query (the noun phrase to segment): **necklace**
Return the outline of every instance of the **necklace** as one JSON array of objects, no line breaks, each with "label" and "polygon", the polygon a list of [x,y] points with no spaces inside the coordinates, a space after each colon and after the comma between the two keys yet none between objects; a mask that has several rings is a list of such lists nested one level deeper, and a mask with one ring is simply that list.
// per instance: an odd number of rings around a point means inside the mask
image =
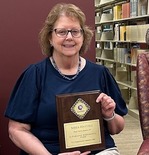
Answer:
[{"label": "necklace", "polygon": [[77,77],[80,72],[81,66],[81,59],[79,56],[79,62],[77,72],[73,77],[69,77],[61,73],[61,72],[57,66],[55,60],[54,61],[53,57],[51,57],[52,63],[54,67],[63,78],[69,80],[69,81],[73,80]]}]

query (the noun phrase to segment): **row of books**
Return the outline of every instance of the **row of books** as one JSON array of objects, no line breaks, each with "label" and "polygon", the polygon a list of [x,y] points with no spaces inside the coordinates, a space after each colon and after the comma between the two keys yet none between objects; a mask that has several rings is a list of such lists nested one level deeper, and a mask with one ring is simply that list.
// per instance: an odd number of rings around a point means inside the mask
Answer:
[{"label": "row of books", "polygon": [[[95,16],[96,32],[96,55],[97,61],[106,66],[110,71],[113,75],[117,82],[119,86],[123,96],[130,109],[138,109],[137,104],[137,96],[136,91],[137,93],[136,82],[136,66],[137,58],[138,54],[142,52],[146,52],[146,39],[145,41],[146,32],[149,26],[148,21],[149,12],[148,8],[148,0],[127,0],[123,1],[117,0],[95,0],[97,10],[95,11],[96,17]],[[112,28],[105,28],[105,25],[112,25]],[[140,46],[133,46],[137,44]]]},{"label": "row of books", "polygon": [[138,54],[142,53],[143,52],[147,52],[147,50],[145,49],[140,49],[139,47],[135,46],[134,45],[131,49],[125,48],[114,48],[114,60],[117,62],[127,64],[127,63],[131,63],[132,65],[136,65],[137,61],[137,58]]},{"label": "row of books", "polygon": [[133,65],[136,65],[137,61],[137,57],[139,53],[145,52],[149,52],[148,50],[144,49],[140,49],[139,47],[135,46],[134,45],[131,49],[125,48],[114,48],[114,50],[108,49],[104,49],[102,50],[98,48],[96,48],[96,57],[100,57],[102,59],[106,59],[115,60],[113,61],[118,62],[124,64],[129,64],[129,63]]},{"label": "row of books", "polygon": [[138,54],[145,52],[149,52],[148,49],[141,49],[138,47],[133,46],[131,49],[131,64],[134,64],[134,66],[137,62],[137,58]]},{"label": "row of books", "polygon": [[126,48],[114,48],[114,59],[116,62],[123,63],[131,63],[131,58],[130,49]]},{"label": "row of books", "polygon": [[107,41],[105,40],[113,41],[111,40],[118,41],[123,41],[136,42],[140,42],[145,43],[146,41],[145,37],[146,35],[147,29],[149,28],[149,24],[135,25],[127,25],[129,26],[120,25],[116,24],[114,29],[114,33],[112,30],[106,30],[102,32],[100,30],[100,33],[96,33],[96,40]]},{"label": "row of books", "polygon": [[95,21],[98,22],[102,22],[100,23],[108,21],[121,19],[133,17],[147,15],[149,14],[149,4],[148,0],[130,0],[130,2],[128,2],[120,4],[114,6],[113,9],[110,9],[106,11],[103,11],[102,15],[101,16],[97,15]]},{"label": "row of books", "polygon": [[148,11],[149,6],[148,8],[149,3],[148,5],[148,0],[130,0],[130,9],[131,7],[130,12],[130,17],[140,16],[149,14],[149,9]]},{"label": "row of books", "polygon": [[142,42],[146,42],[145,38],[148,27],[149,29],[149,24],[144,24],[142,25],[136,25],[126,26],[126,41],[135,41]]}]

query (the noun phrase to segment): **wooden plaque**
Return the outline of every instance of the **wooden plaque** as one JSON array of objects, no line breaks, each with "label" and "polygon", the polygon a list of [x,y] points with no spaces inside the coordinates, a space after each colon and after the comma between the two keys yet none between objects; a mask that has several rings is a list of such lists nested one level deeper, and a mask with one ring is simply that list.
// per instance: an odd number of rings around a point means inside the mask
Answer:
[{"label": "wooden plaque", "polygon": [[105,148],[104,132],[102,115],[101,114],[101,104],[96,103],[96,99],[100,93],[100,91],[95,90],[97,91],[92,91],[77,93],[67,94],[57,95],[56,98],[57,108],[58,122],[59,134],[60,148],[61,152],[65,152],[78,150],[82,152],[86,151],[101,150]]}]

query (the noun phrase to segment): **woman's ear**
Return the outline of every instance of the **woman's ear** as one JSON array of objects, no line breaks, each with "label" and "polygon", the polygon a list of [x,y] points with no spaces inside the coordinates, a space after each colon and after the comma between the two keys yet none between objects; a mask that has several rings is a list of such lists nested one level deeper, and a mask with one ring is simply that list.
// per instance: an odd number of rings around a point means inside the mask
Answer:
[{"label": "woman's ear", "polygon": [[53,44],[50,38],[49,37],[49,42],[52,48]]}]

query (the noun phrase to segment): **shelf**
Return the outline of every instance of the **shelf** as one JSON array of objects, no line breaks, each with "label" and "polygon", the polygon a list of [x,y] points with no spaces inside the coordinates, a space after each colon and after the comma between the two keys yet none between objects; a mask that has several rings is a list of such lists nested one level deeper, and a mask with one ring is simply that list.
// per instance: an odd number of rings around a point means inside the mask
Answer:
[{"label": "shelf", "polygon": [[103,60],[104,61],[115,62],[113,59],[108,59],[100,57],[96,57],[96,59]]},{"label": "shelf", "polygon": [[128,107],[128,114],[135,118],[139,120],[139,113],[138,109],[129,109]]},{"label": "shelf", "polygon": [[122,82],[121,81],[117,81],[118,84],[122,85],[134,90],[137,90],[137,88],[132,86],[130,81],[126,81]]},{"label": "shelf", "polygon": [[96,22],[95,25],[97,26],[101,25],[105,24],[103,25],[108,24],[113,24],[125,22],[132,21],[143,20],[147,18],[148,20],[149,16],[149,15],[142,15],[144,16],[139,16],[128,18],[119,19],[115,20],[105,21],[101,22],[103,21],[99,22]]},{"label": "shelf", "polygon": [[98,40],[100,39],[96,40],[96,42],[113,42],[113,40]]},{"label": "shelf", "polygon": [[127,41],[123,41],[109,40],[98,40],[100,39],[96,40],[96,42],[106,42],[119,43],[127,43],[136,44],[143,43],[141,44],[146,44],[146,42],[144,41],[129,41],[131,40]]},{"label": "shelf", "polygon": [[[95,22],[96,36],[95,44],[96,42],[96,62],[107,67],[115,79],[121,91],[123,97],[128,107],[129,114],[134,117],[138,119],[139,117],[138,107],[137,92],[137,81],[136,77],[137,57],[139,53],[145,52],[149,52],[145,37],[147,31],[149,27],[149,10],[140,10],[143,8],[139,6],[141,2],[133,5],[129,3],[131,1],[125,0],[96,0],[96,4],[99,3],[99,4],[95,6],[95,12],[96,18]],[[138,8],[139,12],[137,13],[135,7],[132,11],[130,6],[134,6]]]},{"label": "shelf", "polygon": [[104,2],[102,2],[98,5],[95,6],[95,12],[99,12],[100,10],[101,9],[108,6],[113,6],[115,4],[123,2],[123,3],[127,1],[128,0],[123,1],[125,0],[113,0],[109,1],[109,0],[108,1],[107,3],[106,0],[100,0]]},{"label": "shelf", "polygon": [[136,67],[136,64],[126,63],[124,63],[118,62],[113,59],[101,58],[103,57],[96,56],[96,59],[104,61],[110,61],[108,62],[118,63],[130,66],[135,67]]},{"label": "shelf", "polygon": [[125,20],[125,22],[130,21],[132,21],[136,20],[134,21],[140,20],[144,20],[146,17],[148,20],[149,16],[149,15],[144,15],[142,16],[138,16],[129,18],[125,18],[116,20],[113,20],[114,23],[124,22]]},{"label": "shelf", "polygon": [[144,41],[133,41],[127,40],[127,41],[113,40],[102,40],[98,39],[94,41],[99,42],[107,42],[120,43],[125,43],[138,44],[136,43],[140,44],[138,43],[146,44],[146,42]]}]

